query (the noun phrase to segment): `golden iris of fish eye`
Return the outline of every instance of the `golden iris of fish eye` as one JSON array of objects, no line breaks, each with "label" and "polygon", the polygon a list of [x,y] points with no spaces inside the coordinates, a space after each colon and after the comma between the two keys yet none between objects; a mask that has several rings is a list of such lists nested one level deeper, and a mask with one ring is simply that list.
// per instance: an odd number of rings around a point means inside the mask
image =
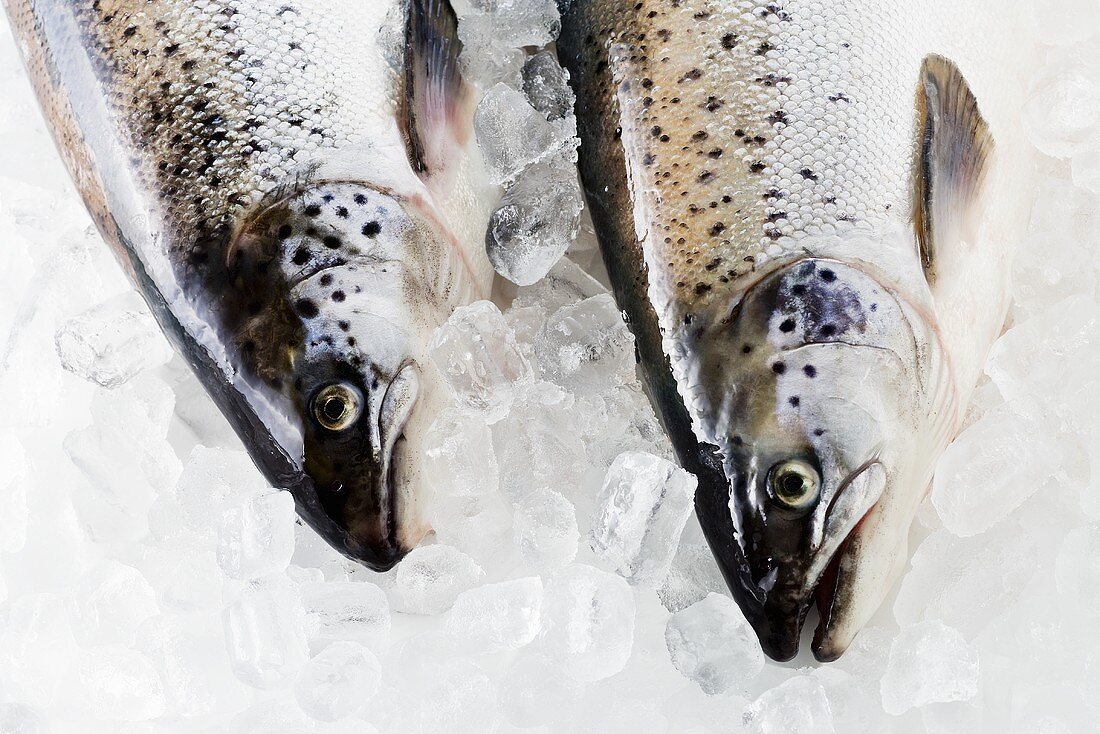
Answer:
[{"label": "golden iris of fish eye", "polygon": [[816,470],[806,462],[798,460],[788,460],[775,465],[770,472],[768,480],[772,496],[780,503],[792,509],[802,509],[813,503],[817,499],[820,483],[820,478]]},{"label": "golden iris of fish eye", "polygon": [[320,425],[331,431],[342,431],[348,429],[357,422],[362,411],[362,401],[361,394],[358,389],[347,383],[334,383],[323,388],[316,394],[312,402],[312,410],[314,417]]}]

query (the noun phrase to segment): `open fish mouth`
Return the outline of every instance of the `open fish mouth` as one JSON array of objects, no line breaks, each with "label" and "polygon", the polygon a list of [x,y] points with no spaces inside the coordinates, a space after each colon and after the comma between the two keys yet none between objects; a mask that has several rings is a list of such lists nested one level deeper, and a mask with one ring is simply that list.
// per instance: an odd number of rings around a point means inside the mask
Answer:
[{"label": "open fish mouth", "polygon": [[[866,499],[864,507],[857,507],[845,523],[846,529],[838,532],[827,544],[817,551],[807,567],[805,581],[799,585],[796,578],[789,578],[785,589],[773,589],[757,608],[756,613],[748,611],[747,617],[756,630],[764,652],[779,662],[789,661],[797,655],[803,626],[811,608],[817,607],[820,619],[813,639],[813,654],[821,662],[829,662],[839,657],[844,649],[838,649],[833,638],[835,630],[843,621],[853,590],[847,583],[846,564],[858,548],[860,530],[867,517],[873,512],[881,496],[881,490]],[[826,518],[826,524],[851,501],[850,492],[858,479],[868,477],[883,465],[876,459],[867,462],[846,478],[831,501]]]}]

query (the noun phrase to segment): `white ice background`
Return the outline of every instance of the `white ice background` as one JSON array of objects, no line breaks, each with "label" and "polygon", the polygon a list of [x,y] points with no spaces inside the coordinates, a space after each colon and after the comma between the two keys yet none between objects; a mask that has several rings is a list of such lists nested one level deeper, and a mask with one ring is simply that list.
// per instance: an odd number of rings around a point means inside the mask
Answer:
[{"label": "white ice background", "polygon": [[[437,534],[390,573],[376,574],[341,558],[295,519],[290,497],[267,486],[193,376],[170,350],[89,221],[49,138],[7,31],[0,37],[0,733],[309,732],[872,732],[1088,732],[1100,717],[1100,302],[1100,3],[1094,0],[1035,1],[1037,33],[1046,45],[1044,67],[1034,69],[1025,121],[1039,161],[1030,231],[1021,240],[1010,325],[994,348],[963,432],[942,458],[934,487],[912,530],[910,568],[849,652],[834,665],[768,663],[720,579],[689,507],[695,480],[677,468],[635,376],[633,341],[607,291],[574,263],[597,269],[590,228],[566,222],[546,240],[524,235],[506,261],[523,282],[539,278],[567,245],[570,254],[535,284],[459,312],[437,338],[436,360],[456,390],[456,407],[438,417],[429,463],[440,479],[431,514]],[[464,4],[467,49],[511,118],[535,120],[543,131],[535,150],[530,136],[500,153],[500,180],[518,189],[508,222],[538,220],[521,193],[552,181],[559,200],[575,201],[557,167],[570,164],[572,120],[542,120],[555,99],[523,99],[523,47],[551,42],[556,18],[552,0],[479,0]]]}]

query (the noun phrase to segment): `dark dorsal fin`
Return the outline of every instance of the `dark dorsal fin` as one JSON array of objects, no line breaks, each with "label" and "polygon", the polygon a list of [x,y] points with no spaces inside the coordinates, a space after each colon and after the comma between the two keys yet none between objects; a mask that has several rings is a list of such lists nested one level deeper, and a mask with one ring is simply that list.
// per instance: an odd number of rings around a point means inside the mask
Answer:
[{"label": "dark dorsal fin", "polygon": [[917,105],[919,136],[913,186],[913,218],[923,266],[929,282],[934,282],[937,253],[945,247],[952,247],[967,239],[967,226],[973,222],[975,204],[980,196],[994,144],[976,100],[958,67],[952,61],[937,55],[929,55],[923,62],[918,86]]},{"label": "dark dorsal fin", "polygon": [[455,108],[463,98],[463,82],[458,60],[463,46],[457,35],[458,24],[457,17],[449,0],[407,0],[405,47],[404,91],[399,112],[399,123],[413,170],[423,177],[430,176],[442,167],[447,143],[453,136],[448,130],[454,119]]}]

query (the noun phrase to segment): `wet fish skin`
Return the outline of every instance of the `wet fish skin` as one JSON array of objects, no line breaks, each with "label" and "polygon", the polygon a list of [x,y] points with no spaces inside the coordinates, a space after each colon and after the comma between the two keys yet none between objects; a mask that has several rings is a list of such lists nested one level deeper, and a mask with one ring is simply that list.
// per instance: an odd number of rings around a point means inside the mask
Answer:
[{"label": "wet fish skin", "polygon": [[471,91],[457,74],[423,73],[456,68],[458,49],[454,14],[446,0],[414,0],[409,4],[404,69],[392,72],[373,45],[386,5],[312,0],[280,4],[257,0],[7,0],[5,5],[57,144],[96,223],[169,335],[238,432],[256,463],[274,485],[293,491],[299,513],[338,550],[379,570],[390,567],[429,531],[420,504],[428,488],[418,469],[422,438],[443,394],[425,356],[427,338],[456,306],[487,295],[493,273],[479,245],[493,203],[467,129],[472,115]]},{"label": "wet fish skin", "polygon": [[[1012,7],[994,19],[982,3],[802,0],[721,2],[716,0],[563,1],[563,34],[557,46],[577,91],[582,175],[615,293],[635,332],[649,391],[684,466],[698,475],[697,513],[727,582],[769,655],[783,661],[796,655],[802,623],[815,603],[822,618],[812,647],[819,660],[836,659],[875,611],[906,560],[906,536],[939,454],[956,430],[989,346],[1003,325],[1013,238],[1020,223],[1022,158],[1014,84],[1029,55],[1016,41]],[[809,476],[804,498],[785,496],[776,478],[797,482]]]}]

